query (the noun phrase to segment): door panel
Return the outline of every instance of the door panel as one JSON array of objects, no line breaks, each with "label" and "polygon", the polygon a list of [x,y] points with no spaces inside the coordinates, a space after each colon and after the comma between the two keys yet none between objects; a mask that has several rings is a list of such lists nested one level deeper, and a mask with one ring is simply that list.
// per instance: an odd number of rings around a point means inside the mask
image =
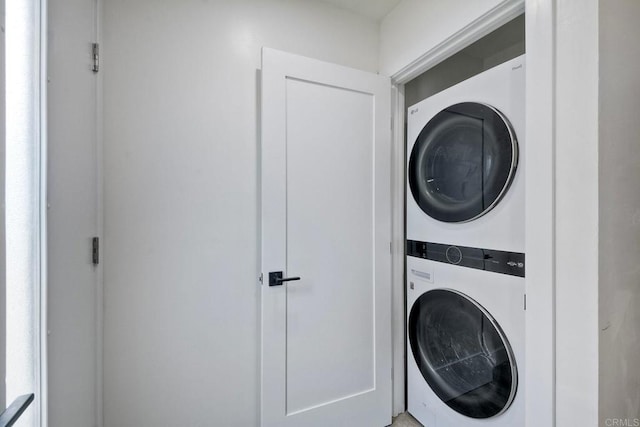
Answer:
[{"label": "door panel", "polygon": [[[299,411],[374,388],[374,339],[371,325],[374,319],[373,271],[374,261],[372,232],[373,192],[372,174],[373,168],[373,95],[291,79],[287,79],[287,272],[302,277],[301,281],[287,286],[287,413]],[[358,144],[353,141],[369,141],[369,144]]]},{"label": "door panel", "polygon": [[263,274],[266,279],[269,272],[282,271],[285,276],[299,276],[301,280],[270,287],[265,279],[262,290],[262,426],[319,426],[344,424],[367,427],[389,425],[391,413],[390,263],[390,176],[389,81],[379,76],[268,49],[263,50],[262,142],[262,235]]}]

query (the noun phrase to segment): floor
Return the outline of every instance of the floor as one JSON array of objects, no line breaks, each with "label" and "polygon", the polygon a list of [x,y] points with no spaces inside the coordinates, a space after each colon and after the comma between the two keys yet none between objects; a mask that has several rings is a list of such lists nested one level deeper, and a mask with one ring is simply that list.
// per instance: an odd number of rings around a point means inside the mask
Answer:
[{"label": "floor", "polygon": [[391,427],[422,427],[422,424],[415,420],[409,413],[403,413],[394,418]]}]

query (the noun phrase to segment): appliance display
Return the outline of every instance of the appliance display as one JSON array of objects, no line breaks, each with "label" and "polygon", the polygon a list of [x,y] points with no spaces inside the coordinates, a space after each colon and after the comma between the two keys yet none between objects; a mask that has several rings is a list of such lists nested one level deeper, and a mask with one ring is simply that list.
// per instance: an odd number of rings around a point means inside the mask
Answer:
[{"label": "appliance display", "polygon": [[455,265],[517,276],[521,277],[525,277],[525,255],[521,253],[507,252],[487,249],[464,247],[459,246],[435,243],[408,240],[406,247],[406,252],[407,256],[412,256]]}]

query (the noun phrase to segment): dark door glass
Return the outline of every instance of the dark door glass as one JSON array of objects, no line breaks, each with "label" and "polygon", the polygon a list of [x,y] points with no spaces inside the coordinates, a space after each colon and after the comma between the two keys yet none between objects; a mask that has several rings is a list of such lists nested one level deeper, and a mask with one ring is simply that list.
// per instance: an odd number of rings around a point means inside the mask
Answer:
[{"label": "dark door glass", "polygon": [[442,110],[427,123],[419,135],[412,149],[408,169],[410,190],[415,200],[424,212],[435,219],[445,222],[462,222],[474,219],[484,214],[494,207],[509,187],[516,169],[518,157],[518,150],[515,134],[505,117],[494,108],[484,104],[467,102],[454,105]]},{"label": "dark door glass", "polygon": [[412,353],[420,371],[435,394],[452,409],[466,416],[474,418],[489,418],[499,414],[508,408],[515,396],[517,385],[517,372],[514,357],[505,336],[493,318],[480,306],[468,297],[460,293],[448,290],[431,290],[420,296],[411,309],[409,320],[409,337]]}]

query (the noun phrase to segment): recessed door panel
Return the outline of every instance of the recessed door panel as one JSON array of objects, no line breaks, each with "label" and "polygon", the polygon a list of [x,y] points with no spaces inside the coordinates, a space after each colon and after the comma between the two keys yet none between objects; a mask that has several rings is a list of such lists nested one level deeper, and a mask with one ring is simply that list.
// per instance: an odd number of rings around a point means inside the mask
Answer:
[{"label": "recessed door panel", "polygon": [[374,296],[373,181],[373,95],[292,79],[287,80],[287,270],[303,279],[287,286],[287,333],[286,337],[287,413],[293,413],[374,389]]}]

